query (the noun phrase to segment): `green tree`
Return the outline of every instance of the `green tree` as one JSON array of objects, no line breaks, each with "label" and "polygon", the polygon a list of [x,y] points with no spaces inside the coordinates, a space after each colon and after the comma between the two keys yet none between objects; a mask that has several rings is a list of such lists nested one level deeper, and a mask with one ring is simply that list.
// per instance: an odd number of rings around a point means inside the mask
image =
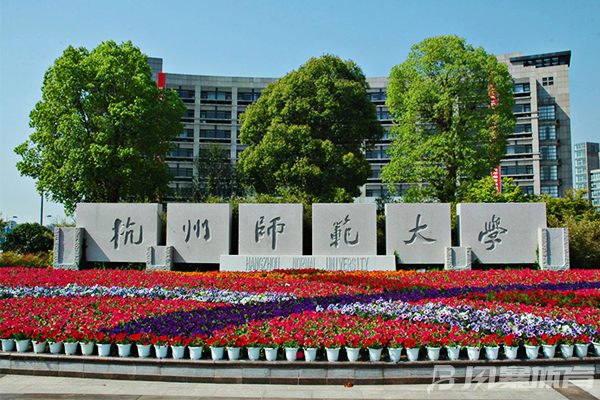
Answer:
[{"label": "green tree", "polygon": [[228,150],[217,143],[212,143],[200,147],[198,155],[195,160],[195,167],[197,171],[193,179],[190,196],[194,201],[199,202],[204,201],[209,197],[218,197],[222,199],[229,199],[233,197],[238,197],[243,195],[243,190],[238,172],[236,167],[231,161]]},{"label": "green tree", "polygon": [[537,196],[526,195],[519,186],[515,184],[513,179],[508,177],[502,178],[502,193],[498,192],[494,179],[490,176],[485,176],[479,180],[471,182],[465,189],[464,193],[460,193],[458,201],[465,203],[510,203],[535,202],[540,200]]},{"label": "green tree", "polygon": [[6,235],[6,241],[0,245],[2,251],[16,252],[23,254],[46,252],[53,248],[53,234],[51,230],[37,223],[24,223],[18,225],[10,232]]},{"label": "green tree", "polygon": [[90,51],[82,47],[76,48],[69,46],[45,73],[42,91],[42,97],[30,114],[30,126],[35,130],[28,140],[14,150],[23,159],[16,164],[21,174],[37,179],[36,189],[52,200],[63,203],[68,212],[72,212],[78,202],[156,201],[158,196],[167,191],[172,176],[163,160],[172,147],[172,139],[182,133],[181,117],[185,111],[185,106],[174,91],[159,90],[151,75],[151,69],[144,54],[130,42],[119,44],[109,40]]},{"label": "green tree", "polygon": [[365,95],[369,86],[361,69],[352,60],[344,61],[333,55],[324,55],[319,58],[312,58],[297,70],[293,71],[266,88],[256,103],[250,106],[241,118],[242,125],[240,140],[249,147],[241,153],[237,168],[247,177],[249,185],[258,193],[281,195],[288,193],[321,202],[333,202],[350,201],[361,193],[359,187],[365,183],[370,173],[370,166],[365,157],[365,149],[384,134],[376,116],[376,108]]},{"label": "green tree", "polygon": [[[475,48],[456,36],[440,36],[427,39],[412,47],[407,60],[392,69],[389,80],[386,104],[394,115],[395,125],[392,131],[394,137],[389,153],[392,161],[382,170],[382,181],[393,184],[410,183],[426,197],[443,202],[454,202],[461,187],[481,178],[498,166],[506,151],[507,135],[513,131],[515,122],[513,114],[513,80],[505,65],[498,62],[495,56],[488,54],[481,48]],[[491,107],[491,91],[495,94],[498,104]]]}]

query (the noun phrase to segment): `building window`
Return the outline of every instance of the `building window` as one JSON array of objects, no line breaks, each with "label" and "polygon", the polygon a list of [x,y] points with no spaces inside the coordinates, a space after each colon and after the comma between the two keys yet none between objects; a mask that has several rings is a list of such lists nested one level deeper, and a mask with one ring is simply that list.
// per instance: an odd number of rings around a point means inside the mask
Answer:
[{"label": "building window", "polygon": [[527,113],[531,112],[531,105],[529,104],[518,104],[513,107],[513,113]]},{"label": "building window", "polygon": [[503,176],[522,175],[533,175],[533,166],[531,165],[517,165],[513,166],[501,166],[501,175]]},{"label": "building window", "polygon": [[532,153],[532,145],[514,145],[512,146],[507,146],[507,150],[506,154],[508,155],[515,154],[519,154]]},{"label": "building window", "polygon": [[367,96],[369,100],[374,101],[385,101],[387,98],[387,93],[385,92],[379,92],[377,93],[367,93]]},{"label": "building window", "polygon": [[194,118],[195,114],[195,110],[193,109],[187,109],[187,110],[184,114],[182,118]]},{"label": "building window", "polygon": [[200,133],[200,138],[221,139],[230,139],[231,137],[231,131],[213,129],[215,130],[201,130]]},{"label": "building window", "polygon": [[554,85],[554,78],[552,77],[543,77],[542,80],[542,85],[545,86],[550,86]]},{"label": "building window", "polygon": [[201,99],[206,100],[231,100],[232,96],[230,92],[210,91],[202,91],[201,94]]},{"label": "building window", "polygon": [[556,146],[540,146],[540,159],[543,160],[556,160],[557,158],[557,150]]},{"label": "building window", "polygon": [[587,181],[587,178],[585,174],[583,175],[576,175],[575,177],[575,181],[578,182],[582,182]]},{"label": "building window", "polygon": [[540,178],[542,181],[553,180],[557,180],[557,166],[542,166],[540,169]]},{"label": "building window", "polygon": [[552,197],[558,197],[558,186],[542,186],[541,189],[541,193],[550,195]]},{"label": "building window", "polygon": [[365,192],[366,197],[380,197],[388,194],[389,193],[387,187],[383,185],[377,186],[368,185],[366,189],[366,194]]},{"label": "building window", "polygon": [[523,124],[519,125],[516,125],[515,128],[515,133],[519,134],[520,133],[528,133],[532,132],[532,125],[530,124]]},{"label": "building window", "polygon": [[194,149],[182,148],[177,148],[172,151],[168,156],[171,157],[179,157],[192,158],[194,157],[193,150]]},{"label": "building window", "polygon": [[194,130],[189,128],[186,128],[182,131],[184,132],[180,135],[178,135],[178,138],[193,138],[194,136]]},{"label": "building window", "polygon": [[391,112],[386,109],[382,107],[377,109],[377,119],[380,120],[390,120],[391,118]]},{"label": "building window", "polygon": [[529,195],[535,194],[534,193],[534,187],[532,186],[519,186],[524,194]]},{"label": "building window", "polygon": [[575,170],[575,174],[584,174],[586,173],[586,169],[588,169],[584,166],[580,167],[576,167]]},{"label": "building window", "polygon": [[587,190],[587,183],[576,183],[575,188],[577,190],[584,189],[582,190]]},{"label": "building window", "polygon": [[552,125],[548,125],[550,126],[540,126],[539,129],[539,139],[542,140],[555,140],[556,138],[556,126]]},{"label": "building window", "polygon": [[177,177],[182,177],[189,178],[193,177],[193,169],[191,168],[187,168],[171,167],[170,169],[169,167],[169,172],[173,174]]},{"label": "building window", "polygon": [[259,91],[258,93],[252,92],[246,92],[242,93],[238,92],[238,101],[249,101],[253,102],[257,101],[261,94]]},{"label": "building window", "polygon": [[575,153],[575,158],[584,158],[585,156],[585,150],[576,150]]},{"label": "building window", "polygon": [[523,83],[521,84],[515,84],[514,91],[514,93],[528,92],[532,91],[530,89],[530,84],[528,83]]},{"label": "building window", "polygon": [[539,119],[542,120],[551,120],[556,119],[555,110],[555,106],[553,105],[549,105],[551,106],[540,106],[538,110],[539,112]]},{"label": "building window", "polygon": [[231,119],[231,112],[229,111],[221,111],[215,110],[211,111],[207,110],[202,110],[201,113],[201,118],[204,119]]},{"label": "building window", "polygon": [[595,172],[591,174],[591,180],[596,181],[600,181],[600,172]]}]

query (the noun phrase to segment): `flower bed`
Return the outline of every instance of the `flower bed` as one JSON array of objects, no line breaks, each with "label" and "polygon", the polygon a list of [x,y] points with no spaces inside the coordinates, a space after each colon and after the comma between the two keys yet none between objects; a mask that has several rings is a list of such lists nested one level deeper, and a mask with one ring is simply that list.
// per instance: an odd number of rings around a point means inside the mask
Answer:
[{"label": "flower bed", "polygon": [[[241,356],[236,347],[305,349],[305,359],[313,359],[308,350],[348,348],[348,360],[356,349],[389,349],[382,359],[396,361],[419,357],[418,348],[439,349],[428,353],[430,359],[438,358],[440,346],[448,348],[447,356],[452,359],[454,348],[488,348],[526,346],[567,346],[561,354],[567,357],[569,346],[577,344],[581,356],[595,353],[600,352],[600,273],[596,271],[571,271],[560,273],[546,271],[392,272],[329,272],[312,270],[239,273],[190,273],[131,271],[69,271],[48,269],[0,268],[0,331],[6,351],[10,351],[11,341],[28,339],[38,343],[78,342],[105,345],[98,353],[109,354],[113,342],[112,354],[150,356],[148,346],[154,344],[156,357],[164,357],[166,347],[173,346],[172,356],[178,358],[186,356],[185,346],[190,347],[189,356],[194,359],[201,357],[202,348],[230,348],[227,354],[231,360]],[[418,350],[398,359],[400,348]],[[222,350],[203,354],[218,359],[224,356]],[[34,351],[48,351],[44,346],[37,346]],[[91,350],[81,347],[83,354]],[[123,349],[136,348],[132,353]]]}]

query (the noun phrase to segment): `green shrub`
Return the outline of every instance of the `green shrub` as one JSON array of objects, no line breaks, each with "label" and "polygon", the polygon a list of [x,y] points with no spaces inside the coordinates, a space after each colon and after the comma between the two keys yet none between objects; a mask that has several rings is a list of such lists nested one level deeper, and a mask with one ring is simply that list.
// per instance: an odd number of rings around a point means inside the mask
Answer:
[{"label": "green shrub", "polygon": [[49,229],[37,223],[25,223],[18,225],[6,235],[6,241],[0,245],[1,249],[4,251],[8,251],[17,252],[21,254],[26,254],[44,252],[50,251],[53,247],[54,240],[53,237],[53,232]]},{"label": "green shrub", "polygon": [[0,254],[0,267],[19,267],[42,268],[48,267],[52,265],[52,252],[28,254],[20,254],[16,252],[6,251]]}]

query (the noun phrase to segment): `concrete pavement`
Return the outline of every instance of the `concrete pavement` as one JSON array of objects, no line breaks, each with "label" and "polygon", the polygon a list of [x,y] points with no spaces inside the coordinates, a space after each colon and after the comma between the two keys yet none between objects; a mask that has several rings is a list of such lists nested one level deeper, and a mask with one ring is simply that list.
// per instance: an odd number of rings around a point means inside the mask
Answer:
[{"label": "concrete pavement", "polygon": [[474,382],[465,388],[463,384],[430,386],[426,384],[416,385],[363,385],[351,387],[328,385],[274,385],[252,384],[212,384],[135,381],[16,375],[0,375],[0,400],[49,399],[149,400],[168,399],[216,399],[220,400],[235,399],[255,400],[262,399],[286,399],[293,400],[316,399],[477,399],[494,400],[498,399],[591,400],[600,398],[600,380],[577,381],[569,384],[566,388],[552,388],[540,382],[512,384],[492,384],[484,383],[478,386]]}]

